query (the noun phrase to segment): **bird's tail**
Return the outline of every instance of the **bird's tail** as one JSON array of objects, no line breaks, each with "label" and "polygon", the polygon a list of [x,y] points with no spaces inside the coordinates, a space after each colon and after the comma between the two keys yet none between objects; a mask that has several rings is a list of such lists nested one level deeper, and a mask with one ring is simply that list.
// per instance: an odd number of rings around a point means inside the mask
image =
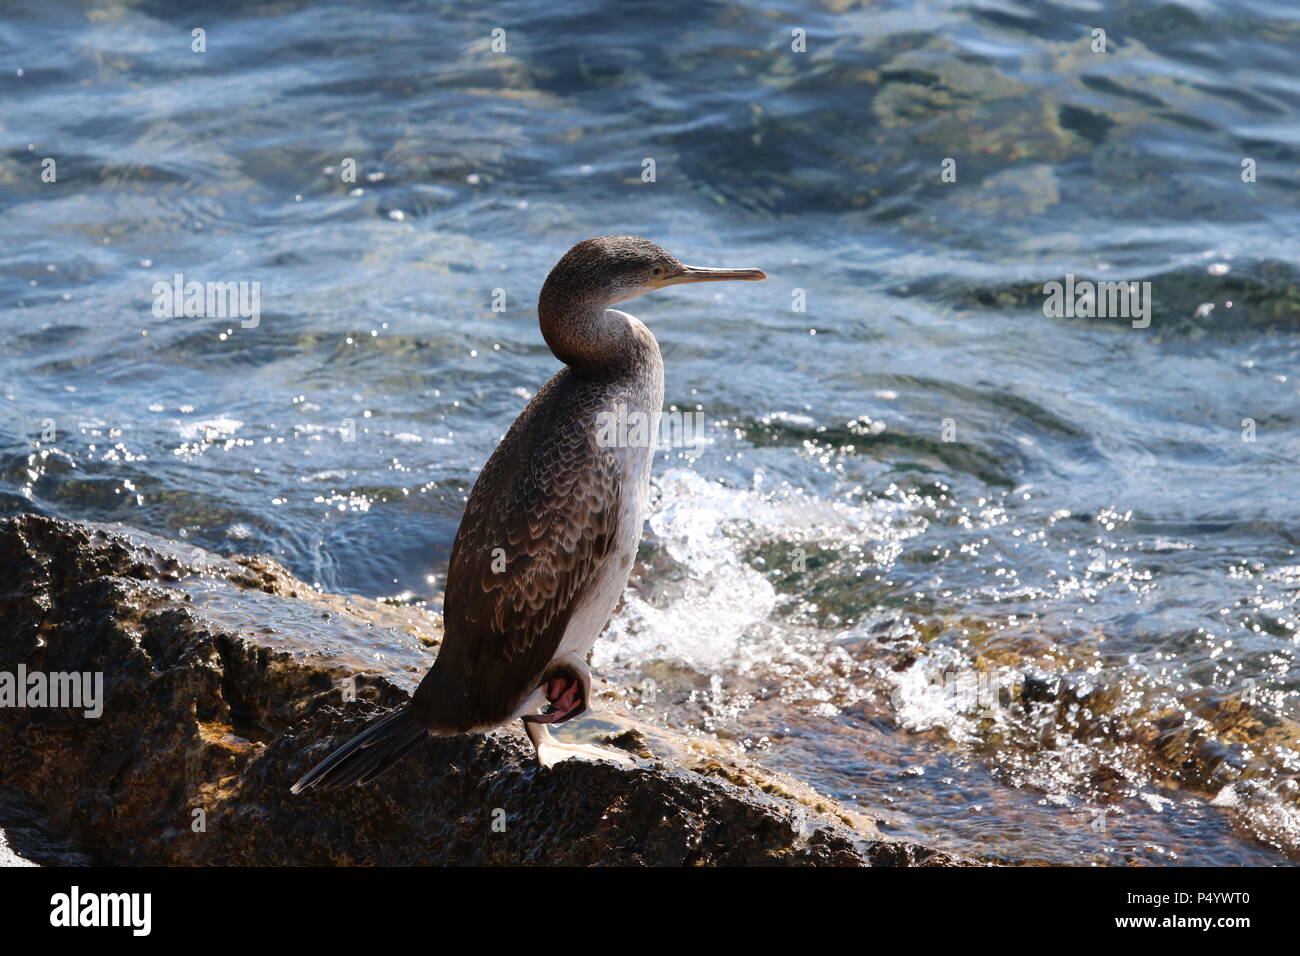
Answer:
[{"label": "bird's tail", "polygon": [[372,722],[359,734],[334,752],[294,784],[290,791],[296,794],[314,788],[325,790],[341,789],[354,783],[365,784],[377,777],[395,763],[426,736],[427,730],[409,706],[392,712]]}]

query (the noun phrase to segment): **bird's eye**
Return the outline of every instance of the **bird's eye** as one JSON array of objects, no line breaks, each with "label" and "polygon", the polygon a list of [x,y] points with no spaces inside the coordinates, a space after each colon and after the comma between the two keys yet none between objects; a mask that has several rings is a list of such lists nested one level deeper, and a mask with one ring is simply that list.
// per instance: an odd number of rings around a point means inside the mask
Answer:
[{"label": "bird's eye", "polygon": [[662,276],[664,273],[663,267],[657,266],[652,269],[652,276],[657,278]]}]

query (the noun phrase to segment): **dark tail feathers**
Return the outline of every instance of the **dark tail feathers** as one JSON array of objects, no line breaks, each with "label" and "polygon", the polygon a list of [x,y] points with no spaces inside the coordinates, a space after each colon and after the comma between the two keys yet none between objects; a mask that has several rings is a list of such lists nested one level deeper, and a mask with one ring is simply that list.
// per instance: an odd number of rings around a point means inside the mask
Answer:
[{"label": "dark tail feathers", "polygon": [[291,787],[291,792],[296,794],[315,787],[326,791],[341,789],[354,783],[365,784],[377,777],[395,763],[426,736],[426,729],[409,707],[404,707],[375,720],[358,735],[330,755]]}]

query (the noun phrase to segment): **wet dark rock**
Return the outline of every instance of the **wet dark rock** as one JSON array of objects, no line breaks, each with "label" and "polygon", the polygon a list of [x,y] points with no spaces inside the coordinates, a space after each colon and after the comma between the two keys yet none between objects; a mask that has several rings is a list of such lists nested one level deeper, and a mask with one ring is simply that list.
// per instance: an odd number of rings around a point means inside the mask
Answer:
[{"label": "wet dark rock", "polygon": [[1056,679],[1049,680],[1033,677],[1025,677],[1022,684],[1020,696],[1022,703],[1049,702],[1056,700],[1060,691],[1060,681]]},{"label": "wet dark rock", "polygon": [[[325,653],[311,633],[265,624],[274,607],[293,620],[319,620],[322,612],[378,642],[421,650],[438,643],[437,619],[414,610],[318,593],[266,558],[228,560],[139,533],[25,515],[0,522],[0,671],[103,672],[105,697],[102,717],[48,708],[0,708],[0,778],[10,796],[1,806],[23,805],[26,830],[66,844],[98,862],[124,864],[622,864],[953,865],[962,861],[921,846],[880,839],[869,822],[798,783],[751,765],[710,758],[698,772],[687,759],[645,762],[632,771],[608,764],[570,761],[548,771],[536,767],[525,739],[513,731],[430,741],[370,787],[334,794],[290,795],[289,784],[375,714],[407,698],[401,686],[343,653]],[[673,731],[644,724],[608,738],[635,754],[663,753]],[[356,680],[356,700],[344,704],[336,685],[345,676]],[[202,613],[219,606],[231,626]]]}]

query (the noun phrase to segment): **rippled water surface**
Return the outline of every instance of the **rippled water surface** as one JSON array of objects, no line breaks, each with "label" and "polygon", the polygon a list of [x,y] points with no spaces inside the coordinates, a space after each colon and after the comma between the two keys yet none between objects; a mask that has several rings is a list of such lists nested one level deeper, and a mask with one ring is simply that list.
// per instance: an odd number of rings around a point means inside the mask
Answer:
[{"label": "rippled water surface", "polygon": [[[690,263],[764,267],[768,283],[677,287],[630,304],[659,336],[667,367],[667,404],[705,414],[708,443],[659,456],[654,510],[626,604],[592,660],[647,712],[743,743],[763,761],[882,816],[890,832],[1004,860],[1082,863],[1290,863],[1300,852],[1300,672],[1296,665],[1300,563],[1300,214],[1300,8],[1281,2],[498,3],[43,3],[8,3],[0,35],[0,510],[123,522],[224,553],[266,552],[322,588],[438,605],[448,549],[470,484],[507,425],[557,365],[537,332],[534,298],[550,266],[573,241],[606,232],[647,235]],[[1065,278],[1151,282],[1152,322],[1044,317],[1042,284]],[[260,283],[260,320],[155,317],[154,283],[185,280]],[[791,52],[793,29],[806,30],[807,53]],[[1106,29],[1107,53],[1092,51],[1093,29]]]}]

